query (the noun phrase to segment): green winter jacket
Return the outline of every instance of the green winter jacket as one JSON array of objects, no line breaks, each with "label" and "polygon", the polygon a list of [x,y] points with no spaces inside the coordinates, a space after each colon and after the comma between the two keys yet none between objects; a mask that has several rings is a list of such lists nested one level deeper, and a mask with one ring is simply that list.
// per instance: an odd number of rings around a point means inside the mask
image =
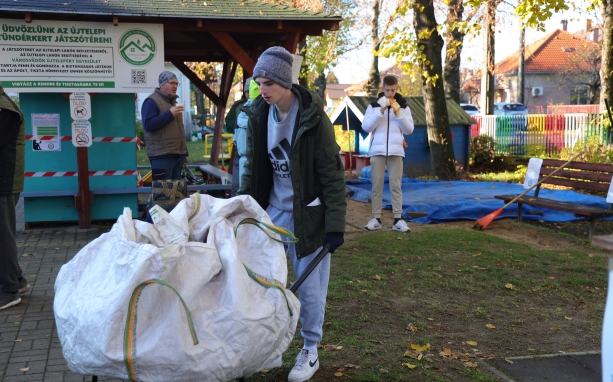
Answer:
[{"label": "green winter jacket", "polygon": [[[25,142],[25,120],[23,114],[19,108],[9,96],[5,92],[0,83],[0,107],[1,113],[10,113],[0,117],[0,158],[0,194],[17,194],[22,192],[24,188]],[[14,121],[14,123],[8,124],[8,120]],[[14,118],[15,114],[18,118]]]},{"label": "green winter jacket", "polygon": [[[332,124],[322,108],[320,97],[298,85],[294,85],[292,91],[299,101],[299,108],[292,139],[292,150],[290,163],[294,196],[293,204],[294,224],[294,233],[299,240],[296,244],[296,253],[299,258],[309,255],[321,246],[326,233],[345,233],[346,198],[344,168],[339,155],[340,149],[336,142]],[[273,170],[268,153],[268,118],[269,106],[260,95],[250,107],[243,109],[249,118],[247,133],[247,150],[245,166],[238,195],[251,195],[265,210],[268,206],[268,202],[273,182]],[[317,206],[306,206],[319,197],[322,203]]]}]

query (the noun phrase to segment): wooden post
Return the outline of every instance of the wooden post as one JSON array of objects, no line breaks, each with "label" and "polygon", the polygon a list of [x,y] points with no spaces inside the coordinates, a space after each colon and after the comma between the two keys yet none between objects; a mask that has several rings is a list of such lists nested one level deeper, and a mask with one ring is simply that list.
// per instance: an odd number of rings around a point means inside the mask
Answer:
[{"label": "wooden post", "polygon": [[226,105],[232,83],[237,67],[237,63],[234,61],[226,61],[224,62],[220,88],[219,101],[217,104],[217,109],[214,132],[210,158],[210,164],[217,168],[222,140],[223,127]]},{"label": "wooden post", "polygon": [[88,150],[87,147],[77,147],[78,177],[78,193],[75,197],[75,207],[79,212],[79,228],[91,228],[91,223],[90,204],[93,204],[93,199],[90,194],[89,183],[88,154]]}]

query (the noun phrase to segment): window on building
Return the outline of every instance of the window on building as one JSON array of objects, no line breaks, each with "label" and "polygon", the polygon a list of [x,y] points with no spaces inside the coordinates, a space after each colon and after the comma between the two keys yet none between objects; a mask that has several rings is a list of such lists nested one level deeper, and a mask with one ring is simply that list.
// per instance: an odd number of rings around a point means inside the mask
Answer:
[{"label": "window on building", "polygon": [[576,105],[585,104],[589,104],[589,90],[587,87],[583,86],[578,86],[571,89],[570,100],[570,104]]}]

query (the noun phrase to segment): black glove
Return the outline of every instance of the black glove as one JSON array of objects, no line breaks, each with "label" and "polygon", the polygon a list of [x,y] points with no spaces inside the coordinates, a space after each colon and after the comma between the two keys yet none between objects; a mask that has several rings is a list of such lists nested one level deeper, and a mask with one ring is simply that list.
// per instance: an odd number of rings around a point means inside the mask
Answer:
[{"label": "black glove", "polygon": [[339,247],[344,243],[344,233],[332,232],[326,234],[323,242],[323,246],[329,245],[329,252],[332,254]]}]

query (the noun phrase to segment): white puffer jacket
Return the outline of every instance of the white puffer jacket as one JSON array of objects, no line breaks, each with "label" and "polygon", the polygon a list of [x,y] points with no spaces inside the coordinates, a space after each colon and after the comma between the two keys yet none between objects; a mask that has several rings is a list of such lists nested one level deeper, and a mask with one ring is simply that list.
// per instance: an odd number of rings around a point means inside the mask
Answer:
[{"label": "white puffer jacket", "polygon": [[385,156],[400,156],[404,157],[404,150],[403,143],[404,135],[408,135],[412,133],[414,129],[414,125],[410,108],[408,107],[400,94],[396,94],[396,100],[401,106],[400,113],[397,118],[392,109],[388,107],[383,114],[381,111],[381,107],[376,103],[369,105],[365,113],[362,125],[362,129],[371,135],[370,140],[369,157],[382,155]]}]

